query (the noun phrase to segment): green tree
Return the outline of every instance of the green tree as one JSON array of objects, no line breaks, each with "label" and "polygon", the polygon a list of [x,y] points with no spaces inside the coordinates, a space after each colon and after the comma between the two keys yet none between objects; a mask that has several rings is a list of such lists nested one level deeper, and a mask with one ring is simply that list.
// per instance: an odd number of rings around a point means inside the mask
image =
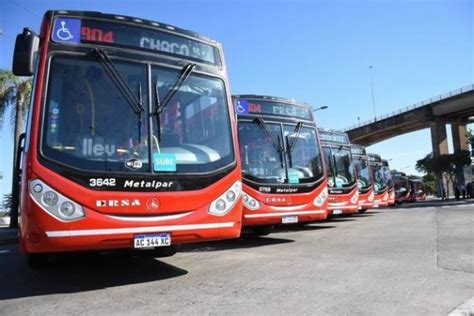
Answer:
[{"label": "green tree", "polygon": [[[431,174],[435,175],[442,188],[444,188],[448,197],[449,195],[449,187],[457,182],[463,181],[463,170],[465,166],[469,166],[471,164],[470,151],[462,150],[456,152],[453,154],[446,154],[433,157],[433,155],[429,154],[422,159],[418,160],[416,164],[416,168],[419,172],[423,172],[427,174]],[[445,188],[443,178],[446,182],[447,186]]]},{"label": "green tree", "polygon": [[[14,139],[13,144],[13,162],[15,162],[19,135],[22,133],[29,105],[29,100],[31,93],[32,82],[31,78],[17,77],[9,70],[4,69],[0,69],[0,128],[2,128],[7,110],[10,109],[11,111],[10,123],[13,130]],[[10,212],[11,220],[10,227],[18,227],[18,207],[11,207]],[[12,183],[12,194],[15,193],[14,183]]]}]

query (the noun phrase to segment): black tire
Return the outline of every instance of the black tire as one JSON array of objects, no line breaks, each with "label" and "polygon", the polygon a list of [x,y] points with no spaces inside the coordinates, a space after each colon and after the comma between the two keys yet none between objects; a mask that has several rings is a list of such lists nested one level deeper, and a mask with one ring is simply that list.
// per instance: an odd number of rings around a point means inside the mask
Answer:
[{"label": "black tire", "polygon": [[367,211],[367,209],[359,209],[358,212],[361,213],[366,213]]},{"label": "black tire", "polygon": [[38,269],[45,268],[48,264],[50,259],[48,254],[42,253],[31,253],[26,255],[27,263],[28,267],[32,269]]},{"label": "black tire", "polygon": [[274,225],[267,225],[263,226],[257,226],[253,228],[253,232],[255,236],[264,236],[268,235],[273,232],[274,229]]},{"label": "black tire", "polygon": [[158,258],[170,257],[176,254],[179,249],[179,245],[172,245],[170,246],[162,247],[158,247],[154,248],[154,255],[157,259]]}]

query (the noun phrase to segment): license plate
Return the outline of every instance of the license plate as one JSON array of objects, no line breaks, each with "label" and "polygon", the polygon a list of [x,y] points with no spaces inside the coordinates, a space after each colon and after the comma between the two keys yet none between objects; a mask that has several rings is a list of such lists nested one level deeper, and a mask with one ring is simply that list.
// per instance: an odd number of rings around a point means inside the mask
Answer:
[{"label": "license plate", "polygon": [[298,216],[296,215],[291,215],[287,216],[283,216],[282,218],[282,222],[283,224],[298,223]]},{"label": "license plate", "polygon": [[171,238],[170,233],[161,233],[159,234],[149,234],[135,235],[134,238],[134,248],[140,248],[161,247],[170,246],[171,244]]},{"label": "license plate", "polygon": [[333,215],[339,215],[343,213],[344,212],[340,209],[335,209],[337,210],[333,210]]},{"label": "license plate", "polygon": [[378,208],[379,206],[380,205],[376,204],[372,207],[374,208]]}]

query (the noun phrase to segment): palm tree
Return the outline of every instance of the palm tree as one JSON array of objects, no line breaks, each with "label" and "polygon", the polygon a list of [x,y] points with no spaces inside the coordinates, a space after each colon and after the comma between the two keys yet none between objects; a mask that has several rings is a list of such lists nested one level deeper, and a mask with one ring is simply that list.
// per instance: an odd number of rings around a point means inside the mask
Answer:
[{"label": "palm tree", "polygon": [[[11,109],[10,123],[14,131],[13,154],[13,163],[15,163],[19,136],[22,132],[24,128],[24,124],[29,105],[29,100],[31,93],[32,82],[30,78],[15,77],[10,70],[0,69],[0,128],[2,127],[7,109]],[[17,203],[13,203],[10,212],[11,218],[10,227],[18,227],[18,207]],[[14,197],[19,196],[18,187],[12,180],[12,196]]]}]

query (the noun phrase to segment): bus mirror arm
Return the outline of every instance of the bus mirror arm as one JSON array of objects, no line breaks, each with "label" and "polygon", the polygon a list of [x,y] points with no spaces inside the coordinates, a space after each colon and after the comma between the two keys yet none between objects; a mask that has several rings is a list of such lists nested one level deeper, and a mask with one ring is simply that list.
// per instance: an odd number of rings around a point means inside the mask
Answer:
[{"label": "bus mirror arm", "polygon": [[11,213],[14,216],[19,214],[13,210],[18,210],[20,198],[20,185],[22,169],[21,168],[22,154],[24,150],[24,141],[26,137],[26,133],[22,133],[19,137],[16,150],[14,170],[13,169],[12,188]]}]

